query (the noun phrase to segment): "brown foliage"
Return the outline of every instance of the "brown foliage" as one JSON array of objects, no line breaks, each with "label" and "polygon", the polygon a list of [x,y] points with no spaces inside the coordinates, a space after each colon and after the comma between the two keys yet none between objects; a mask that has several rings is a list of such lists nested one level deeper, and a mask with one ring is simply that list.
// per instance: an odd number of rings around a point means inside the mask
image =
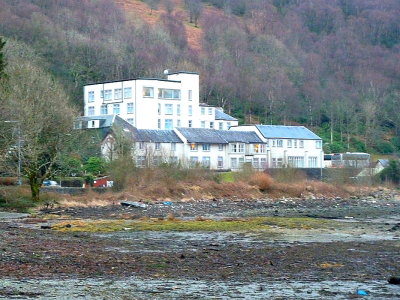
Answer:
[{"label": "brown foliage", "polygon": [[250,184],[257,186],[260,190],[264,192],[271,189],[273,185],[273,180],[271,176],[265,173],[261,172],[258,172],[254,174],[253,175],[250,179]]}]

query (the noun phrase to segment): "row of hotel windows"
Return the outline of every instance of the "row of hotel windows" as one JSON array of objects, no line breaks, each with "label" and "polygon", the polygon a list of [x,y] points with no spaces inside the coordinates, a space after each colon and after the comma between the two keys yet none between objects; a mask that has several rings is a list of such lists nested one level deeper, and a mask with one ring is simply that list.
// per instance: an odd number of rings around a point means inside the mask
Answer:
[{"label": "row of hotel windows", "polygon": [[[112,110],[112,114],[119,115],[121,112],[121,105],[119,104],[113,104]],[[134,103],[130,102],[132,103],[126,103],[126,110],[127,114],[133,114],[134,112]],[[107,104],[103,104],[105,105],[101,105],[100,110],[100,115],[108,115],[109,113]],[[89,106],[88,109],[88,116],[91,116],[96,115],[95,107],[93,106]]]},{"label": "row of hotel windows", "polygon": [[[165,119],[164,122],[164,129],[171,129],[174,127],[174,123],[173,119]],[[158,119],[157,127],[158,129],[162,129],[162,119]],[[181,120],[178,120],[180,119],[176,120],[176,127],[182,127]],[[192,120],[188,120],[188,122],[187,127],[192,128],[193,126],[193,122]],[[219,130],[223,130],[224,129],[224,125],[223,122],[219,122]],[[206,128],[205,125],[205,121],[201,121],[201,128]],[[208,128],[213,129],[214,127],[214,122],[210,122],[210,127]],[[229,123],[231,122],[227,122],[227,128],[229,129],[231,124]]]},{"label": "row of hotel windows", "polygon": [[[128,99],[132,98],[132,90],[131,86],[126,88],[120,88],[114,89],[114,98],[112,89],[102,90],[100,92],[100,98],[104,99],[104,101],[117,100]],[[181,90],[177,89],[172,89],[158,88],[158,99],[166,99],[181,100]],[[143,98],[154,98],[154,87],[143,87]],[[88,102],[95,102],[95,91],[88,91]],[[188,90],[188,100],[192,102],[192,90]]]},{"label": "row of hotel windows", "polygon": [[[287,141],[286,139],[286,144],[287,148],[304,148],[304,140],[288,139]],[[283,146],[283,140],[281,139],[276,139],[278,140],[273,139],[271,140],[270,141],[271,147],[278,147],[282,148]],[[320,140],[315,141],[315,143],[316,149],[321,149],[322,147],[322,141]]]},{"label": "row of hotel windows", "polygon": [[[304,157],[300,156],[288,156],[288,165],[292,167],[301,168],[305,167],[304,163],[305,163]],[[308,168],[316,168],[318,165],[318,157],[313,156],[309,156],[311,157],[308,157]],[[283,159],[281,158],[272,158],[272,163],[271,167],[274,168],[279,168],[283,167]]]},{"label": "row of hotel windows", "polygon": [[[201,115],[205,115],[206,113],[206,107],[201,107]],[[208,115],[213,115],[213,109],[212,107],[208,107]]]}]

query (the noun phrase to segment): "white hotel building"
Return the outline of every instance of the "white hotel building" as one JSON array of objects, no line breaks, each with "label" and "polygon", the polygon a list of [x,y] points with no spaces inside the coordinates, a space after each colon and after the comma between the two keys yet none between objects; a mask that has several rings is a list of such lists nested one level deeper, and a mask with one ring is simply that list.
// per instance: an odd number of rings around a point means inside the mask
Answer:
[{"label": "white hotel building", "polygon": [[84,86],[84,116],[78,119],[75,125],[79,129],[92,128],[100,128],[103,134],[102,153],[107,159],[112,159],[113,140],[112,124],[122,126],[127,136],[131,137],[137,165],[143,167],[156,165],[164,161],[180,162],[188,166],[200,164],[207,168],[225,170],[239,170],[244,163],[251,163],[255,169],[277,168],[289,166],[297,168],[321,168],[323,164],[322,139],[303,126],[255,125],[238,125],[238,120],[223,112],[222,108],[207,105],[199,102],[199,74],[189,72],[177,72],[168,74],[166,79],[141,78],[92,84]]},{"label": "white hotel building", "polygon": [[119,81],[104,82],[84,86],[84,116],[107,115],[118,115],[139,129],[162,129],[171,130],[176,127],[201,128],[206,128],[226,130],[231,126],[238,126],[238,120],[224,113],[221,108],[199,104],[199,74],[190,72],[178,72],[168,74],[166,79],[141,78]]}]

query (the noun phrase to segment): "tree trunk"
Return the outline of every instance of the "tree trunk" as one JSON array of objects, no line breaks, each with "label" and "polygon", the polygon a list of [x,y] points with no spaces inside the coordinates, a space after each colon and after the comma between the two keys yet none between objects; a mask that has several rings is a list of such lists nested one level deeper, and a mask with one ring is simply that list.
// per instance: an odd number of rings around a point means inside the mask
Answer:
[{"label": "tree trunk", "polygon": [[35,201],[39,201],[40,199],[40,192],[41,184],[37,177],[33,175],[29,176],[29,184],[30,184],[32,200]]}]

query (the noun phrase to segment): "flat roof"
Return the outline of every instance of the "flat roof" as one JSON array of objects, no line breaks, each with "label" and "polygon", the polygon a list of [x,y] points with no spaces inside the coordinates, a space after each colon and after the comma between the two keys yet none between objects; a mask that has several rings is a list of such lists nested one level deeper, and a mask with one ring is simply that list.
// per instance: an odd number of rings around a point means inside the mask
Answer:
[{"label": "flat roof", "polygon": [[137,77],[139,78],[134,78],[119,80],[115,80],[98,82],[94,83],[87,84],[84,86],[89,86],[94,85],[111,83],[122,82],[138,80],[150,80],[161,81],[177,83],[181,83],[181,81],[164,79],[160,78],[153,78]]}]

